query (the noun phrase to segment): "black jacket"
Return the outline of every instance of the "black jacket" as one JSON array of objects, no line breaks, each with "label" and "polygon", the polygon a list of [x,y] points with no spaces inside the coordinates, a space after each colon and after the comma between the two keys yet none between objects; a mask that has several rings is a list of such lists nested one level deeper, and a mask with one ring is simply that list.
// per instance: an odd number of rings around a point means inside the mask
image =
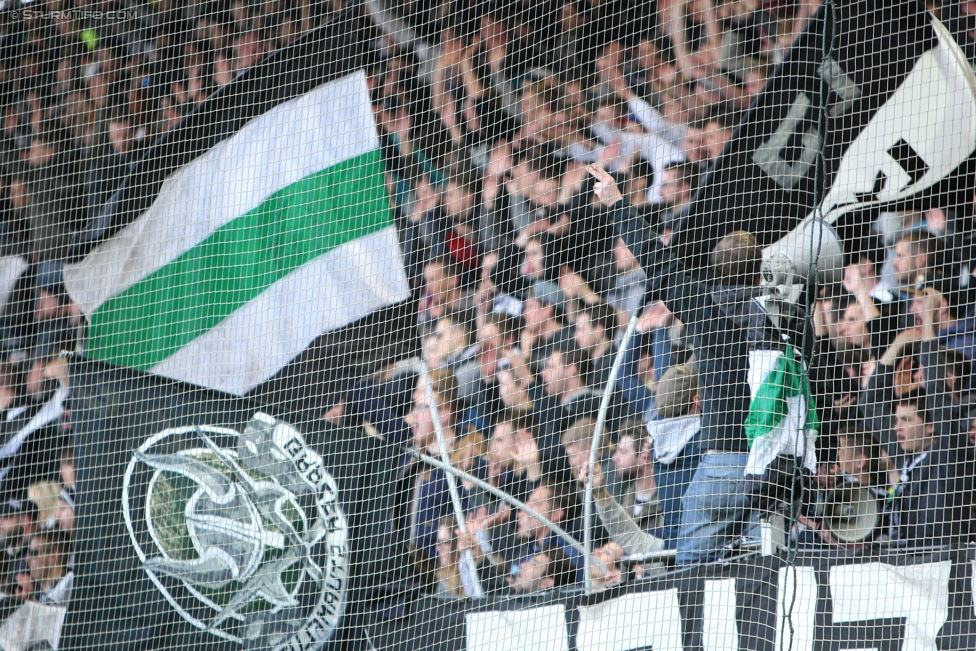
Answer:
[{"label": "black jacket", "polygon": [[779,336],[760,307],[752,299],[759,295],[759,288],[739,286],[724,287],[703,282],[693,277],[660,241],[651,227],[634,208],[621,202],[610,210],[617,234],[623,239],[642,266],[648,279],[649,300],[662,300],[684,325],[686,335],[694,351],[699,378],[702,418],[702,438],[705,449],[729,452],[749,452],[743,425],[751,400],[748,378],[749,350],[765,341],[778,343]]},{"label": "black jacket", "polygon": [[63,389],[53,394],[44,404],[26,401],[18,402],[0,414],[0,498],[26,500],[28,486],[39,481],[58,480],[62,453],[71,445],[71,435],[62,428],[61,420],[68,391]]},{"label": "black jacket", "polygon": [[[926,407],[929,422],[933,424],[936,436],[940,438],[953,438],[965,434],[969,424],[967,408],[963,405],[954,403],[946,384],[946,351],[941,350],[936,340],[921,342],[918,358],[922,367],[925,385]],[[895,366],[879,363],[868,381],[867,388],[859,395],[858,406],[862,426],[871,431],[876,439],[885,449],[888,455],[900,465],[905,455],[899,446],[894,430],[894,409],[896,401],[894,389]]]},{"label": "black jacket", "polygon": [[587,417],[596,419],[602,395],[588,388],[566,403],[561,403],[558,399],[545,393],[540,383],[529,389],[535,406],[534,413],[538,427],[537,443],[541,452],[544,457],[562,457],[563,453],[561,441],[562,433],[579,418]]},{"label": "black jacket", "polygon": [[894,420],[894,383],[895,367],[887,364],[879,363],[868,380],[867,386],[858,397],[858,410],[862,427],[872,432],[874,437],[884,448],[889,457],[898,463],[904,455],[893,430]]},{"label": "black jacket", "polygon": [[[929,417],[938,435],[954,437],[966,434],[970,420],[969,405],[952,397],[947,384],[947,360],[946,351],[940,345],[937,339],[921,341],[918,359],[923,372],[924,387],[927,398],[926,405],[929,412]],[[961,377],[957,382],[964,382]]]},{"label": "black jacket", "polygon": [[925,456],[908,474],[907,480],[898,486],[892,512],[893,534],[900,544],[910,546],[945,545],[968,540],[970,531],[972,492],[972,464],[966,459],[966,450],[955,437],[941,437],[937,443],[924,452]]}]

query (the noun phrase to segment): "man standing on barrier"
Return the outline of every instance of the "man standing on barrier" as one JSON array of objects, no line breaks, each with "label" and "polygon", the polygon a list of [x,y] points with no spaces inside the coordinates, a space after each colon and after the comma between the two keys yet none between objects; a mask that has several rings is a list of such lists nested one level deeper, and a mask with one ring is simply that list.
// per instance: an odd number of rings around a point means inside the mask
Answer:
[{"label": "man standing on barrier", "polygon": [[[799,450],[773,447],[774,457],[759,465],[758,474],[768,481],[750,481],[746,468],[755,469],[756,459],[750,457],[750,445],[762,428],[755,427],[755,407],[749,379],[757,373],[749,366],[756,350],[799,347],[801,325],[795,317],[777,318],[778,328],[761,302],[762,251],[753,234],[739,230],[722,237],[709,256],[711,278],[707,283],[696,278],[672,254],[639,212],[624,202],[613,178],[597,164],[588,168],[596,180],[593,193],[609,211],[617,232],[643,267],[648,279],[649,299],[662,301],[684,325],[686,336],[692,345],[700,386],[701,438],[705,454],[684,494],[676,547],[679,566],[715,560],[729,544],[752,529],[754,507],[763,508],[771,504],[770,497],[790,499],[786,489],[795,475],[796,459],[812,452],[812,441],[803,441]],[[793,362],[792,352],[780,356]],[[778,469],[775,480],[769,475]]]}]

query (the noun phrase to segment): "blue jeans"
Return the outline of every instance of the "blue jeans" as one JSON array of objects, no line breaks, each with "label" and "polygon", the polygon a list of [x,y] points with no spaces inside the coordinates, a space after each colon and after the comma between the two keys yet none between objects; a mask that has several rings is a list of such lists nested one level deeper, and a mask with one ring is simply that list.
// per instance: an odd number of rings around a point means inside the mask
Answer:
[{"label": "blue jeans", "polygon": [[750,500],[746,492],[744,471],[748,457],[748,453],[724,453],[711,451],[704,454],[691,482],[682,498],[682,509],[677,544],[677,564],[682,565],[712,561],[719,557],[724,547],[746,531],[750,514]]},{"label": "blue jeans", "polygon": [[659,504],[663,521],[660,532],[653,532],[665,541],[666,549],[674,549],[678,538],[682,509],[682,496],[691,483],[702,456],[700,433],[688,442],[679,456],[670,464],[654,462],[653,469]]}]

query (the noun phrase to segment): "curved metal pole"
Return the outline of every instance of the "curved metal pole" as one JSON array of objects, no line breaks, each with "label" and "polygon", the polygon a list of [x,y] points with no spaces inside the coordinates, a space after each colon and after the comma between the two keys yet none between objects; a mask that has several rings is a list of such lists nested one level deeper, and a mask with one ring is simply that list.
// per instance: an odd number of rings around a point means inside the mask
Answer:
[{"label": "curved metal pole", "polygon": [[628,347],[637,326],[638,319],[636,311],[631,317],[624,335],[622,339],[605,387],[598,413],[588,461],[588,471],[584,495],[584,546],[585,550],[584,561],[584,587],[586,592],[590,592],[592,587],[592,568],[590,561],[592,554],[592,536],[591,525],[593,506],[593,471],[611,397],[616,384],[617,377]]},{"label": "curved metal pole", "polygon": [[[468,481],[513,506],[524,511],[529,515],[541,522],[567,543],[581,554],[585,554],[585,549],[579,542],[557,524],[530,507],[525,503],[511,495],[464,471],[443,463],[435,458],[412,449],[409,453],[418,459],[451,475],[455,475]],[[607,573],[608,569],[597,559],[593,557],[592,561],[602,572]]]},{"label": "curved metal pole", "polygon": [[[448,468],[452,467],[449,454],[444,437],[443,428],[440,421],[432,386],[425,361],[421,359],[419,364],[421,376],[423,380],[431,418],[433,422],[441,459],[444,465]],[[464,517],[463,509],[454,476],[451,472],[445,470],[445,475],[458,527],[463,535],[467,535],[466,521]],[[471,587],[474,594],[470,594],[471,597],[481,597],[484,593],[477,571],[477,567],[470,550],[466,550],[459,561],[465,564],[469,575],[475,580]]]}]

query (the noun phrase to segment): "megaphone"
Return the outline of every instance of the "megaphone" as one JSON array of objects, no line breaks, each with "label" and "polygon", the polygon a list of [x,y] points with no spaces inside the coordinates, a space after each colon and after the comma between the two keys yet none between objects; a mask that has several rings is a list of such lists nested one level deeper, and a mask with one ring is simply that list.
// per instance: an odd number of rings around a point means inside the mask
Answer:
[{"label": "megaphone", "polygon": [[763,259],[767,266],[781,266],[776,263],[776,258],[787,258],[792,264],[792,273],[799,279],[790,281],[780,278],[775,280],[764,278],[764,284],[785,284],[786,282],[801,283],[809,276],[815,263],[819,279],[827,283],[838,282],[842,279],[844,266],[844,249],[839,237],[833,227],[820,218],[813,218],[805,221],[779,240],[763,250]]},{"label": "megaphone", "polygon": [[867,488],[855,481],[848,481],[835,488],[826,498],[823,510],[823,522],[831,534],[841,543],[862,543],[872,537],[881,520],[881,507],[878,498]]}]

